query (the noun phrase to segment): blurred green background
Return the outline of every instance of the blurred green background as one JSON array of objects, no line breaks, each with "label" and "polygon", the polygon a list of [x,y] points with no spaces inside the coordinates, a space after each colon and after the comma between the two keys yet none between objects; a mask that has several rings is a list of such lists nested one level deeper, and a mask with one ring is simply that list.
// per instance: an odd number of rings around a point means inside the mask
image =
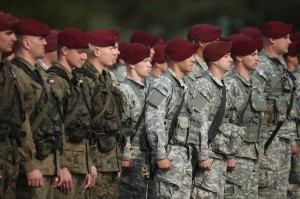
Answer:
[{"label": "blurred green background", "polygon": [[255,26],[261,29],[266,21],[273,20],[277,20],[294,25],[294,31],[300,30],[300,0],[151,0],[147,1],[127,0],[42,0],[27,0],[23,1],[17,0],[0,0],[0,10],[11,13],[21,18],[28,17],[36,18],[48,24],[51,29],[62,29],[70,27],[75,27],[80,28],[85,31],[95,28],[103,28],[120,30],[121,41],[127,41],[135,30],[145,30],[152,34],[157,35],[167,40],[177,37],[186,37],[187,30],[192,24],[199,23],[208,23],[222,27],[224,37],[237,32],[242,26]]}]

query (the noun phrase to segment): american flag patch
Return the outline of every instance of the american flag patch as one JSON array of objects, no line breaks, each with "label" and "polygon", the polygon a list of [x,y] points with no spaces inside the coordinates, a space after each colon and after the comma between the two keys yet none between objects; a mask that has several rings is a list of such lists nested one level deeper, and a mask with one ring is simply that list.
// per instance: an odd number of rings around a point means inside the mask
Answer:
[{"label": "american flag patch", "polygon": [[55,81],[53,79],[49,79],[48,82],[50,85],[54,85]]}]

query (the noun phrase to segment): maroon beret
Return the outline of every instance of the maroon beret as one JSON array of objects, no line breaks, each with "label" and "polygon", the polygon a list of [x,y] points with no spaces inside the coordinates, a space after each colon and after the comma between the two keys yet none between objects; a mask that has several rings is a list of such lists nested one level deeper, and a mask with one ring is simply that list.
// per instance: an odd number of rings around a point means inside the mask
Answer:
[{"label": "maroon beret", "polygon": [[291,34],[291,40],[294,41],[300,41],[300,31],[298,31]]},{"label": "maroon beret", "polygon": [[60,32],[57,39],[60,44],[69,48],[79,49],[84,48],[88,48],[89,46],[89,40],[86,34],[82,31],[76,28],[69,28]]},{"label": "maroon beret", "polygon": [[137,31],[132,34],[130,42],[133,43],[140,43],[146,46],[149,46],[151,48],[154,46],[157,41],[153,36],[148,33],[144,31]]},{"label": "maroon beret", "polygon": [[200,45],[197,44],[193,45],[193,44],[184,39],[180,39],[174,39],[169,42],[168,43],[165,50],[165,54],[170,60],[177,61],[183,61],[195,54]]},{"label": "maroon beret", "polygon": [[235,40],[232,44],[231,52],[235,55],[238,56],[246,56],[251,54],[256,50],[258,50],[258,48],[257,44],[255,40],[251,38],[240,38],[242,39]]},{"label": "maroon beret", "polygon": [[9,13],[0,12],[0,31],[7,30],[11,29],[16,26],[19,21],[19,19],[18,18],[14,16]]},{"label": "maroon beret", "polygon": [[118,32],[114,30],[113,31],[102,29],[95,29],[87,32],[87,35],[89,39],[91,44],[101,47],[106,47],[115,45],[116,42],[118,42]]},{"label": "maroon beret", "polygon": [[287,55],[292,56],[297,56],[297,51],[296,46],[298,45],[299,41],[294,41],[289,45],[288,50],[288,51]]},{"label": "maroon beret", "polygon": [[28,18],[22,19],[21,19],[19,23],[16,26],[16,34],[21,35],[39,36],[45,36],[50,33],[48,32],[50,31],[48,26],[45,24],[35,19]]},{"label": "maroon beret", "polygon": [[296,47],[296,52],[297,54],[300,53],[300,42],[296,42],[296,46],[295,49]]},{"label": "maroon beret", "polygon": [[230,42],[217,41],[209,44],[205,47],[203,52],[203,56],[205,60],[206,61],[210,61],[212,62],[217,61],[223,57],[225,55],[230,52],[232,45],[232,43]]},{"label": "maroon beret", "polygon": [[251,37],[247,35],[241,34],[237,33],[239,34],[233,34],[227,37],[222,39],[222,41],[227,42],[234,42],[238,40],[243,39],[245,38],[250,39]]},{"label": "maroon beret", "polygon": [[150,57],[150,51],[149,47],[139,43],[129,43],[127,47],[125,48],[124,55],[124,59],[127,64],[131,64],[133,65],[138,63],[144,60],[145,59]]},{"label": "maroon beret", "polygon": [[221,35],[222,34],[222,30],[221,29],[208,24],[195,24],[197,25],[193,25],[188,31],[188,36],[195,40],[201,41],[204,42],[208,42],[217,40]]},{"label": "maroon beret", "polygon": [[57,50],[57,37],[59,33],[59,31],[55,30],[50,30],[49,34],[45,37],[46,41],[47,41],[47,45],[45,47],[45,52],[53,52]]},{"label": "maroon beret", "polygon": [[261,31],[262,34],[267,37],[275,39],[281,38],[286,36],[291,33],[293,27],[294,26],[290,25],[275,21],[270,21],[266,23],[265,23],[264,27]]},{"label": "maroon beret", "polygon": [[125,52],[124,54],[126,47],[131,43],[127,42],[124,42],[120,44],[118,48],[120,53],[119,56],[119,58],[124,59],[124,56]]},{"label": "maroon beret", "polygon": [[166,61],[165,55],[165,51],[166,45],[160,44],[158,44],[153,47],[153,48],[155,52],[154,56],[152,61],[154,62],[152,63],[165,63]]},{"label": "maroon beret", "polygon": [[247,35],[253,38],[261,38],[262,35],[260,30],[258,28],[249,26],[247,27],[243,27],[245,28],[240,29],[240,33],[246,35]]}]

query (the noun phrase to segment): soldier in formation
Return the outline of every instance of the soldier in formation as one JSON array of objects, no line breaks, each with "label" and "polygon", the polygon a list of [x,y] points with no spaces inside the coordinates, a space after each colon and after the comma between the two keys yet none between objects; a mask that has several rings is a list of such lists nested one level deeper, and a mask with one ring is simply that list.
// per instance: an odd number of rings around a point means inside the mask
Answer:
[{"label": "soldier in formation", "polygon": [[[45,24],[35,19],[19,19],[8,13],[0,12],[0,140],[1,144],[0,175],[0,198],[113,198],[238,198],[299,198],[299,150],[298,146],[299,100],[299,72],[298,62],[300,47],[298,35],[293,34],[291,43],[290,36],[293,26],[275,21],[267,22],[261,31],[253,27],[244,28],[237,34],[220,41],[221,29],[208,24],[195,24],[188,30],[188,39],[174,39],[166,44],[145,31],[138,31],[132,34],[130,42],[118,47],[119,32],[113,30],[93,29],[86,33],[78,29],[52,30]],[[111,72],[119,61],[127,68],[120,78]],[[151,71],[151,61],[154,66],[151,78],[147,78]],[[8,53],[14,55],[11,62],[7,57]]]}]

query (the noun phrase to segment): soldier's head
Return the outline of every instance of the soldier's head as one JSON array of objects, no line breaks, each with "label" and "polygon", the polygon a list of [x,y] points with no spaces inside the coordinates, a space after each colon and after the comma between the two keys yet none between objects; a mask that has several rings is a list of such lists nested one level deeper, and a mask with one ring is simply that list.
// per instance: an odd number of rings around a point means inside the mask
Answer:
[{"label": "soldier's head", "polygon": [[208,66],[210,71],[216,75],[221,75],[221,78],[228,71],[229,71],[232,66],[233,61],[231,57],[230,56],[230,51],[233,43],[229,42],[217,41],[212,43],[211,43],[206,46],[203,53],[204,59]]},{"label": "soldier's head", "polygon": [[256,41],[257,44],[259,48],[258,47],[258,51],[261,51],[263,47],[263,42],[262,35],[261,31],[257,28],[252,26],[249,26],[241,28],[239,32],[244,35],[248,35],[249,36]]},{"label": "soldier's head", "polygon": [[[288,67],[288,69],[290,72],[294,72],[296,69],[299,62],[298,61],[297,54],[300,52],[297,52],[297,46],[299,43],[299,41],[295,40],[289,45],[288,50],[288,54],[287,52],[284,56],[284,58]],[[299,48],[298,50],[300,50]]]},{"label": "soldier's head", "polygon": [[140,30],[135,32],[131,35],[130,43],[140,43],[148,47],[149,47],[150,51],[150,59],[152,60],[155,53],[153,46],[158,42],[157,38],[153,36],[147,32],[145,31]]},{"label": "soldier's head", "polygon": [[222,31],[220,28],[213,26],[209,24],[196,24],[192,26],[191,26],[188,31],[187,37],[189,41],[195,44],[199,44],[200,50],[201,48],[203,52],[204,47],[210,43],[215,41],[219,40],[220,37],[222,33]]},{"label": "soldier's head", "polygon": [[120,64],[125,64],[124,58],[124,54],[126,47],[131,43],[127,42],[124,42],[120,44],[119,47],[119,51],[120,53],[118,57],[118,64],[122,65]]},{"label": "soldier's head", "polygon": [[279,22],[275,21],[270,21],[266,23],[261,31],[263,36],[264,48],[272,57],[278,57],[283,55],[288,52],[288,46],[289,46],[291,42],[290,38],[290,34],[292,30],[293,26]]},{"label": "soldier's head", "polygon": [[167,66],[167,61],[165,57],[165,52],[166,44],[158,44],[153,47],[155,51],[155,53],[152,62],[153,64],[152,69],[153,73],[157,75],[157,76],[167,71],[168,65]]},{"label": "soldier's head", "polygon": [[87,58],[86,50],[87,52],[89,45],[89,40],[86,34],[82,31],[76,28],[69,28],[62,31],[58,34],[57,42],[58,42],[57,50],[58,56],[58,61],[65,67],[69,70],[73,68],[81,68]]},{"label": "soldier's head", "polygon": [[138,80],[141,80],[146,77],[150,75],[152,64],[151,66],[150,59],[150,51],[149,47],[139,43],[129,43],[124,52],[124,59],[126,63],[128,76],[130,76]]},{"label": "soldier's head", "polygon": [[260,46],[255,40],[250,37],[244,35],[232,42],[231,55],[234,61],[235,65],[235,67],[239,70],[244,70],[251,71],[256,69],[259,60],[258,55],[258,50]]},{"label": "soldier's head", "polygon": [[3,53],[7,53],[12,51],[13,50],[13,46],[16,40],[17,40],[16,36],[14,32],[14,28],[17,24],[19,21],[20,20],[16,17],[8,13],[0,12],[0,60]]},{"label": "soldier's head", "polygon": [[16,53],[19,57],[20,56],[29,62],[31,62],[43,57],[45,53],[45,47],[47,43],[45,39],[45,36],[49,34],[49,29],[47,25],[35,19],[27,18],[19,20],[21,21],[16,25],[16,32],[18,40],[16,44]]},{"label": "soldier's head", "polygon": [[90,46],[88,55],[88,59],[96,59],[99,64],[103,67],[106,68],[110,67],[114,64],[115,64],[118,57],[120,53],[118,49],[118,32],[111,30],[99,29],[95,29],[87,32],[87,36],[88,36],[90,42]]},{"label": "soldier's head", "polygon": [[49,34],[45,37],[47,44],[45,47],[45,55],[42,59],[46,64],[46,62],[50,65],[48,66],[52,66],[57,60],[57,38],[59,31],[57,30],[50,30]]},{"label": "soldier's head", "polygon": [[199,47],[199,44],[193,44],[184,39],[178,38],[179,39],[174,39],[169,42],[168,43],[165,50],[165,54],[168,64],[169,67],[177,74],[180,79],[184,76],[189,74],[192,70],[195,60],[193,56],[196,52]]}]

